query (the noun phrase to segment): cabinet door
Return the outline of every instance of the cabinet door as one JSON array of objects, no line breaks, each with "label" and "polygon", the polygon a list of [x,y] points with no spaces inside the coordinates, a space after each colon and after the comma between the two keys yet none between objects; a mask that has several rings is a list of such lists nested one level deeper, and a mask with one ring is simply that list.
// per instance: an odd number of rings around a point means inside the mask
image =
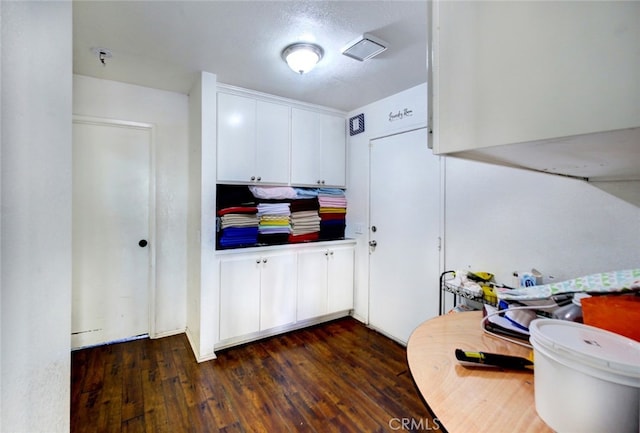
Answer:
[{"label": "cabinet door", "polygon": [[220,261],[220,340],[241,336],[259,331],[260,311],[260,270],[262,266],[261,257],[257,256],[226,258]]},{"label": "cabinet door", "polygon": [[346,150],[345,119],[339,116],[332,115],[294,108],[292,112],[292,150],[291,183],[297,185],[326,186],[334,186],[343,187],[346,182]]},{"label": "cabinet door", "polygon": [[320,133],[321,127],[318,121],[318,113],[307,110],[292,108],[291,141],[291,183],[295,185],[306,185],[317,186],[321,178],[319,162],[322,154],[320,144],[321,137]]},{"label": "cabinet door", "polygon": [[322,141],[320,145],[322,152],[320,175],[324,186],[344,187],[346,184],[346,133],[345,120],[341,117],[330,115],[320,114]]},{"label": "cabinet door", "polygon": [[217,122],[218,137],[217,144],[217,181],[250,182],[252,176],[256,177],[256,101],[250,98],[222,93],[218,93]]},{"label": "cabinet door", "polygon": [[340,247],[330,249],[328,257],[328,280],[327,284],[328,294],[328,313],[353,309],[354,271],[354,256],[355,252],[354,247]]},{"label": "cabinet door", "polygon": [[280,326],[296,323],[296,287],[297,281],[296,254],[291,252],[280,254],[274,254],[262,257],[260,304],[260,331]]},{"label": "cabinet door", "polygon": [[634,127],[638,126],[640,99],[637,85],[640,72],[637,50],[640,31],[638,20],[640,9],[638,2],[495,2],[487,1],[469,2],[433,1],[434,109],[434,152],[444,153],[512,143],[519,143]]},{"label": "cabinet door", "polygon": [[275,183],[288,184],[290,175],[290,120],[289,107],[283,105],[261,101],[257,101],[256,112],[256,166],[254,175],[262,183]]},{"label": "cabinet door", "polygon": [[327,250],[313,250],[298,253],[298,283],[297,318],[299,321],[316,317],[321,316],[327,313]]}]

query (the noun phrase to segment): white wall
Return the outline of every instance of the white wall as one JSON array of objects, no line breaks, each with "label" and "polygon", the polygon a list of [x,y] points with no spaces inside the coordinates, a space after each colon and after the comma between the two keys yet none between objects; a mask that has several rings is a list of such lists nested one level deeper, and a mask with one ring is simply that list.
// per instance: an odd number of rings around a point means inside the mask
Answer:
[{"label": "white wall", "polygon": [[369,146],[370,140],[426,126],[427,120],[427,83],[414,87],[356,110],[349,113],[349,117],[364,113],[365,123],[365,132],[349,137],[347,145],[348,174],[346,194],[348,205],[346,236],[357,240],[355,269],[354,316],[363,322],[368,323],[369,243]]},{"label": "white wall", "polygon": [[190,90],[189,101],[189,143],[188,174],[189,178],[188,191],[187,238],[187,301],[186,334],[197,358],[200,352],[200,323],[201,313],[200,309],[201,275],[201,233],[202,185],[202,130],[203,126],[202,111],[202,79],[202,75],[196,81]]},{"label": "white wall", "polygon": [[[558,281],[588,274],[640,266],[640,207],[631,200],[621,199],[591,184],[568,178],[447,157],[443,157],[444,206],[441,228],[444,238],[441,270],[470,269],[494,272],[499,282],[512,283],[512,272],[535,268]],[[426,83],[349,113],[350,117],[360,113],[365,113],[365,133],[348,138],[348,173],[347,196],[349,204],[347,219],[347,236],[357,239],[355,317],[368,322],[368,251],[369,201],[369,141],[374,138],[426,125]],[[416,107],[417,117],[389,123],[389,114],[405,107]],[[425,282],[437,287],[438,281]]]},{"label": "white wall", "polygon": [[0,363],[1,369],[0,432],[65,432],[69,430],[70,402],[71,263],[71,193],[72,25],[72,2],[1,2],[2,60],[1,86],[2,92],[1,175],[2,197],[1,234],[1,333]]},{"label": "white wall", "polygon": [[187,335],[198,362],[216,358],[213,349],[217,333],[218,315],[217,300],[219,299],[216,291],[217,265],[215,261],[216,187],[216,90],[217,78],[215,74],[201,72],[190,92],[189,103],[189,172],[188,255],[187,324]]},{"label": "white wall", "polygon": [[188,95],[77,75],[73,75],[73,114],[155,124],[156,128],[156,291],[155,337],[184,331],[186,323],[187,245],[188,160]]},{"label": "white wall", "polygon": [[511,283],[511,272],[536,268],[546,276],[552,275],[558,281],[594,273],[640,267],[640,207],[609,194],[585,182],[563,177],[447,157],[446,162],[446,199],[445,266],[449,269],[469,269],[493,272],[499,281]]}]

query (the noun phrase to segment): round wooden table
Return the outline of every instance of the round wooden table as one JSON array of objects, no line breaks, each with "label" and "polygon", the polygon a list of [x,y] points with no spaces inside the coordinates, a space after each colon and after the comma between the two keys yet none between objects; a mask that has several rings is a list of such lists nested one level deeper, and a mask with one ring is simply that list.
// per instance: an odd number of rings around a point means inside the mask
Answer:
[{"label": "round wooden table", "polygon": [[464,367],[456,360],[454,352],[456,348],[471,351],[481,351],[528,357],[531,349],[499,339],[484,333],[481,328],[482,312],[476,311],[447,314],[427,321],[414,330],[407,344],[408,365],[418,388],[438,421],[449,433],[488,432],[527,432],[536,433],[553,431],[538,417],[535,408],[533,371],[514,371],[482,367]]}]

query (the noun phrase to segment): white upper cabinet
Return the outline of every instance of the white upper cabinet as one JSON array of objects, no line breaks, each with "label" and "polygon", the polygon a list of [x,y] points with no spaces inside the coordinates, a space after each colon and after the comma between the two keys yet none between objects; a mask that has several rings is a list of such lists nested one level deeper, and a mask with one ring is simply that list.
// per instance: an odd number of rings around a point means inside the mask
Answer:
[{"label": "white upper cabinet", "polygon": [[346,140],[345,117],[317,112],[304,109],[292,108],[292,151],[291,184],[299,186],[322,186],[345,187],[346,181]]},{"label": "white upper cabinet", "polygon": [[452,154],[551,172],[595,179],[640,179],[640,2],[550,2],[436,1],[433,5],[433,87],[433,146],[436,153]]},{"label": "white upper cabinet", "polygon": [[247,97],[218,92],[218,109],[217,181],[222,182],[261,183],[268,184],[285,184],[289,183],[290,115],[288,106]]},{"label": "white upper cabinet", "polygon": [[290,152],[290,107],[283,105],[262,101],[257,101],[256,110],[257,114],[256,123],[256,175],[261,178],[260,182],[281,183],[285,184],[289,182]]}]

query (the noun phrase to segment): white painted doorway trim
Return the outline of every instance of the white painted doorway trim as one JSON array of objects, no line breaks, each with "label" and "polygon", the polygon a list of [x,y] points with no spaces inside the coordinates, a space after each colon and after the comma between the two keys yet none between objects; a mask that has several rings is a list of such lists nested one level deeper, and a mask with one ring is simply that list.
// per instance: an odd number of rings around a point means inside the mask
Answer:
[{"label": "white painted doorway trim", "polygon": [[149,320],[148,327],[150,338],[156,338],[156,307],[156,244],[157,240],[156,231],[156,127],[154,124],[88,116],[74,114],[72,122],[86,125],[113,126],[125,127],[143,129],[147,129],[151,136],[149,153],[150,157],[149,166],[149,234],[148,238],[149,256],[147,297],[148,301],[148,316]]}]

